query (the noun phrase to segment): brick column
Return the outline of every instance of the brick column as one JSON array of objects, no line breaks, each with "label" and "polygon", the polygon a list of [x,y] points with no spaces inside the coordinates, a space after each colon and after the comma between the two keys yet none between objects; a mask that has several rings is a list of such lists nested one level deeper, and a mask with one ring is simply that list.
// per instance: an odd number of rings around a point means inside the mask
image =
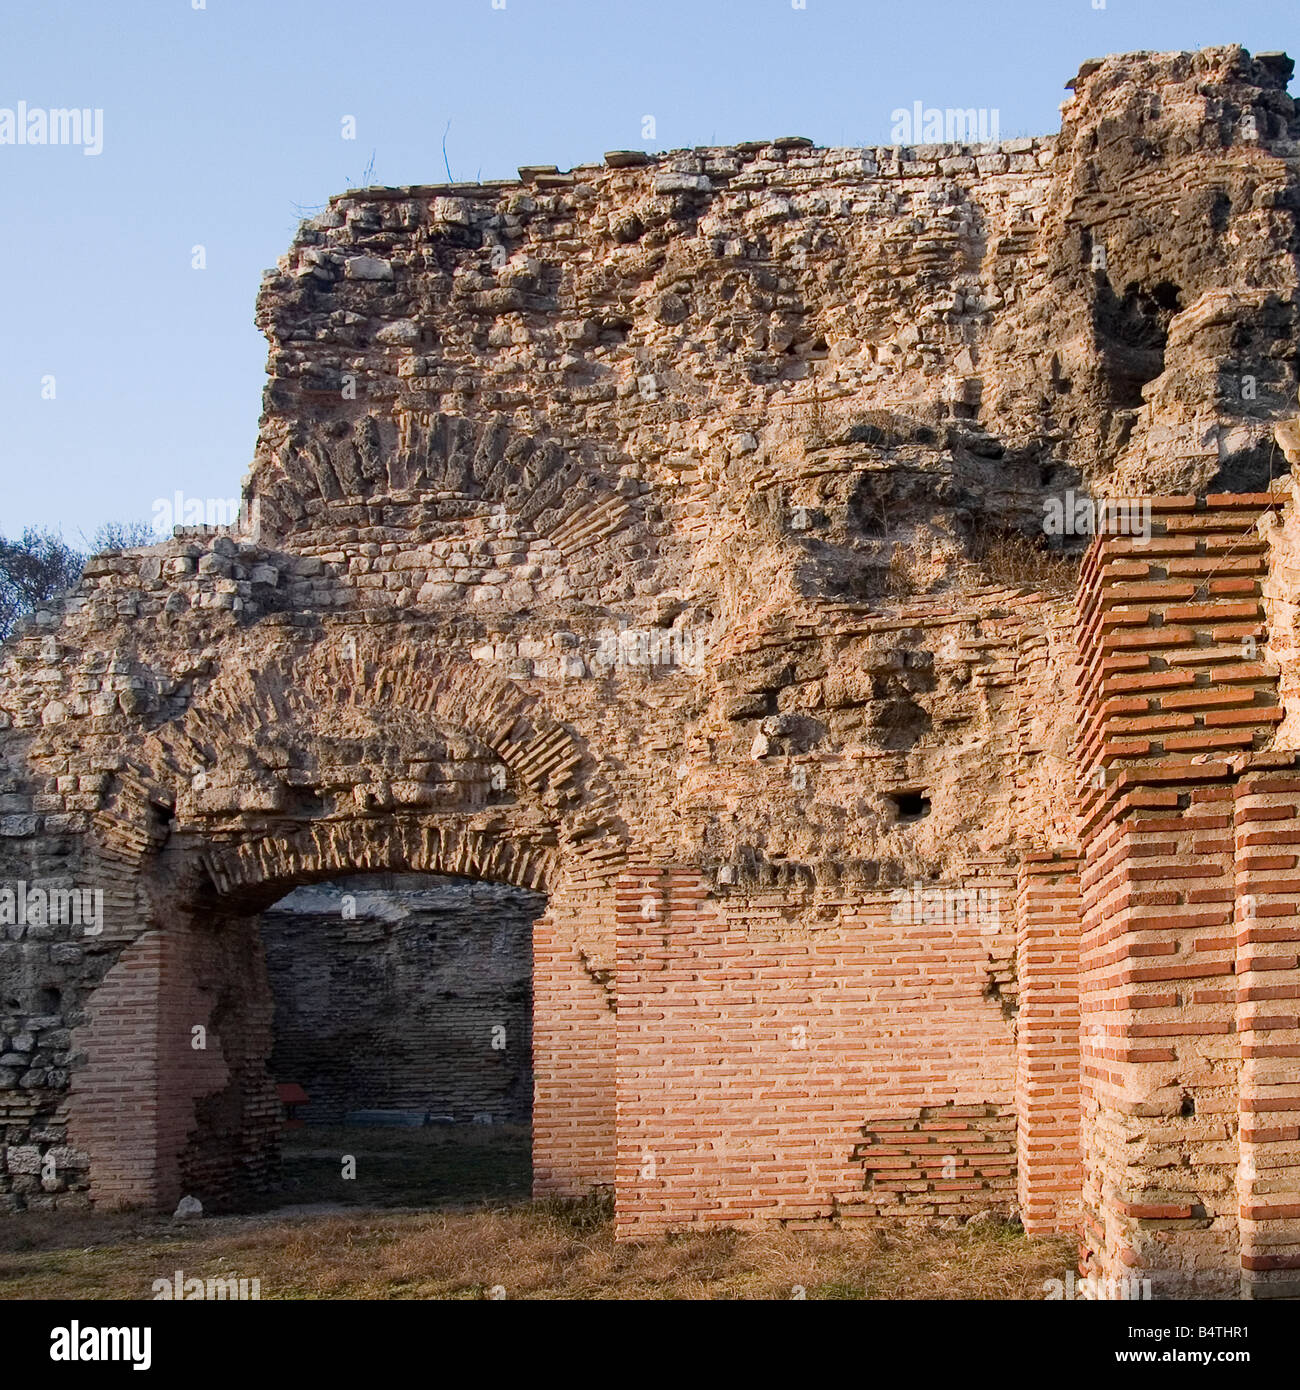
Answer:
[{"label": "brick column", "polygon": [[1096,540],[1080,573],[1079,622],[1083,719],[1078,750],[1084,923],[1081,955],[1084,1205],[1084,1269],[1108,1277],[1149,1276],[1161,1295],[1234,1296],[1238,1264],[1237,1158],[1238,1050],[1236,1031],[1232,756],[1260,748],[1281,715],[1273,699],[1275,674],[1253,654],[1265,635],[1259,582],[1265,561],[1253,524],[1271,497],[1153,498],[1156,521],[1150,540],[1112,535]]},{"label": "brick column", "polygon": [[1243,768],[1235,790],[1237,1027],[1242,1048],[1238,1105],[1240,1158],[1237,1187],[1240,1206],[1242,1295],[1254,1298],[1300,1297],[1300,904],[1297,849],[1300,845],[1300,770],[1294,753],[1254,755]]},{"label": "brick column", "polygon": [[1165,788],[1125,787],[1088,840],[1091,857],[1082,879],[1087,928],[1081,950],[1082,1063],[1085,1081],[1085,1202],[1091,1209],[1089,1271],[1111,1278],[1150,1277],[1164,1295],[1223,1294],[1223,1272],[1236,1267],[1235,1128],[1236,1046],[1232,995],[1231,864],[1222,842],[1230,817],[1231,786],[1186,782]]},{"label": "brick column", "polygon": [[[708,888],[697,871],[635,865],[618,880],[618,1086],[616,1232],[619,1238],[660,1234],[676,1225],[698,1220],[728,1223],[731,1215],[716,1190],[725,1168],[726,1113],[706,1075],[735,1067],[736,1057],[723,1051],[720,1001],[726,986],[717,958],[724,946],[724,925],[707,907]],[[743,1088],[745,1079],[737,1074],[733,1084]],[[775,1200],[756,1198],[774,1209]]]},{"label": "brick column", "polygon": [[615,1133],[614,890],[609,880],[570,877],[552,891],[546,911],[533,927],[533,1191],[536,1196],[580,1196],[614,1181]]},{"label": "brick column", "polygon": [[197,990],[194,979],[194,937],[190,928],[178,926],[150,931],[126,948],[89,1000],[86,1021],[75,1033],[75,1046],[88,1060],[76,1077],[70,1100],[70,1139],[91,1157],[91,1200],[103,1207],[151,1206],[169,1208],[182,1196],[182,1156],[195,1128],[195,1099],[221,1089],[229,1078],[218,1035],[207,1036],[203,1049],[192,1046],[194,1025],[209,1026],[213,998]]},{"label": "brick column", "polygon": [[74,1047],[87,1056],[84,1066],[74,1073],[70,1095],[69,1135],[73,1143],[90,1156],[91,1200],[103,1207],[157,1205],[160,1200],[157,1143],[159,1101],[157,1091],[159,1038],[156,1014],[163,948],[162,935],[153,931],[126,948],[90,998],[86,1021],[73,1033]]},{"label": "brick column", "polygon": [[1027,853],[1020,866],[1017,911],[1017,962],[1018,988],[1016,1092],[1018,1201],[1024,1230],[1032,1235],[1062,1232],[1077,1225],[1080,1190],[1079,1004],[1078,981],[1080,910],[1077,851]]}]

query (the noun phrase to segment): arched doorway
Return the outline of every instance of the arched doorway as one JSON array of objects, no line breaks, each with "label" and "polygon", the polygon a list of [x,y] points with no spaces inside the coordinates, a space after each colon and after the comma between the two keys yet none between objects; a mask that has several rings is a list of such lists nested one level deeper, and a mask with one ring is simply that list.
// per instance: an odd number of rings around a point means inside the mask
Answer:
[{"label": "arched doorway", "polygon": [[377,873],[450,875],[548,895],[533,932],[534,1191],[573,1196],[612,1180],[614,1161],[614,988],[615,881],[626,855],[600,768],[581,744],[512,685],[441,666],[436,651],[365,649],[361,637],[276,654],[270,673],[236,665],[195,703],[184,721],[147,736],[132,753],[152,777],[122,784],[97,826],[129,888],[121,951],[88,1000],[76,1044],[85,1059],[73,1080],[69,1122],[77,1144],[91,1156],[91,1195],[98,1203],[172,1204],[186,1191],[217,1207],[273,1181],[283,1110],[272,1068],[274,1012],[261,935],[261,914],[292,891],[351,875]]}]

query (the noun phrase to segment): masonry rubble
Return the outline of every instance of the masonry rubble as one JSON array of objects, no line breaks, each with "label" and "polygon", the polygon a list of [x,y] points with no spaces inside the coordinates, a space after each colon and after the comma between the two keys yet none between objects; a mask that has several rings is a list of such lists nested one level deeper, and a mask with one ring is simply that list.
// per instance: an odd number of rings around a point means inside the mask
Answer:
[{"label": "masonry rubble", "polygon": [[[0,1119],[6,1144],[0,1191],[9,1206],[215,1201],[269,1178],[279,1124],[260,914],[292,888],[355,872],[443,873],[546,894],[533,931],[534,1189],[559,1195],[612,1186],[621,1239],[689,1227],[938,1219],[1017,1207],[1029,1231],[1079,1229],[1085,1277],[1150,1279],[1155,1292],[1286,1294],[1300,1282],[1296,965],[1296,663],[1295,358],[1300,132],[1286,56],[1226,48],[1090,60],[1073,81],[1058,135],[982,146],[818,150],[801,137],[521,172],[519,181],[351,190],[307,223],[261,286],[256,317],[271,344],[258,443],[236,528],[182,528],[163,546],[96,557],[75,593],[43,607],[4,651],[0,680],[0,870],[6,880],[104,890],[104,931],[0,941]],[[1150,533],[1041,539],[1047,505],[1069,493],[1151,500]],[[630,630],[702,661],[596,661],[604,633]],[[894,914],[914,884],[998,905],[994,914]]]}]

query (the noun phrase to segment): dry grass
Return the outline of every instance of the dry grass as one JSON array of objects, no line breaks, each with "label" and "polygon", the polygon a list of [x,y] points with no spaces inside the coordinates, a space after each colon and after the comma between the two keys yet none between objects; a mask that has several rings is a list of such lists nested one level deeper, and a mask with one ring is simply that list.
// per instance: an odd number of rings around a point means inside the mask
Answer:
[{"label": "dry grass", "polygon": [[1072,594],[1077,586],[1079,558],[1051,551],[1034,538],[1014,530],[1003,531],[981,528],[976,530],[971,547],[972,559],[993,582],[1011,587],[1027,587],[1049,594]]},{"label": "dry grass", "polygon": [[[301,1131],[291,1137],[285,1197],[328,1205],[175,1223],[156,1215],[39,1213],[0,1219],[0,1298],[151,1298],[153,1282],[183,1270],[185,1278],[258,1278],[263,1299],[476,1299],[497,1296],[518,1299],[791,1299],[802,1288],[809,1299],[1039,1299],[1047,1278],[1060,1278],[1073,1261],[1072,1241],[1027,1239],[1018,1228],[997,1226],[946,1232],[892,1227],[866,1233],[717,1230],[640,1244],[615,1244],[607,1202],[527,1202],[514,1192],[527,1156],[527,1131]],[[369,1173],[368,1187],[340,1183],[334,1149],[358,1158],[358,1182]],[[346,1206],[346,1201],[407,1200],[422,1187],[420,1207]]]},{"label": "dry grass", "polygon": [[952,1232],[876,1231],[870,1234],[718,1231],[643,1244],[614,1244],[610,1222],[561,1205],[537,1203],[512,1209],[451,1213],[363,1210],[347,1214],[217,1218],[186,1225],[138,1218],[127,1226],[101,1226],[99,1218],[81,1219],[78,1232],[50,1230],[48,1218],[13,1218],[2,1226],[48,1223],[29,1249],[0,1253],[0,1298],[149,1298],[153,1282],[181,1269],[186,1277],[259,1278],[262,1299],[473,1299],[491,1297],[495,1288],[516,1299],[791,1299],[801,1287],[808,1299],[1042,1299],[1044,1279],[1061,1277],[1074,1258],[1069,1240],[1029,1240],[1015,1228]]},{"label": "dry grass", "polygon": [[885,578],[885,593],[890,599],[905,600],[921,591],[920,570],[911,547],[897,542],[892,548],[889,566]]}]

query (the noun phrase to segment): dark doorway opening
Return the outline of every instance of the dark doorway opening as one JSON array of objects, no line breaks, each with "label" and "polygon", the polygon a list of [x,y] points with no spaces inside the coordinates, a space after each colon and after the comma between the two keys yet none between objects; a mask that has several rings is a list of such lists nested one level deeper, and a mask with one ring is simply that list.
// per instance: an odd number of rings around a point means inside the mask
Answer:
[{"label": "dark doorway opening", "polygon": [[261,921],[274,1014],[271,1068],[284,1110],[280,1181],[269,1197],[277,1204],[458,1205],[528,1199],[531,1187],[532,1057],[532,924],[545,907],[545,896],[508,885],[430,875],[372,874],[299,887],[264,912]]}]

